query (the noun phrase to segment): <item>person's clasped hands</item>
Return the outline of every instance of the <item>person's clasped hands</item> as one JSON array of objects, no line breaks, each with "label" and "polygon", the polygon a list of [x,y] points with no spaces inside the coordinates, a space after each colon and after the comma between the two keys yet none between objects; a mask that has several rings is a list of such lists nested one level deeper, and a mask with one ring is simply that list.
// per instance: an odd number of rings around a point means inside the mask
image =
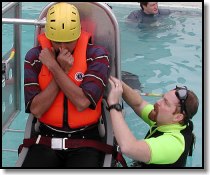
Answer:
[{"label": "person's clasped hands", "polygon": [[66,73],[68,73],[74,62],[74,59],[71,53],[66,49],[59,48],[60,51],[58,56],[57,59],[58,62],[61,67],[64,71]]},{"label": "person's clasped hands", "polygon": [[71,53],[66,49],[59,48],[59,53],[56,60],[56,55],[55,50],[52,46],[51,50],[47,48],[43,49],[40,54],[39,56],[39,60],[45,65],[49,68],[51,66],[53,66],[54,60],[56,61],[57,59],[57,62],[66,74],[67,73],[68,73],[70,69],[73,65],[74,61],[74,59]]}]

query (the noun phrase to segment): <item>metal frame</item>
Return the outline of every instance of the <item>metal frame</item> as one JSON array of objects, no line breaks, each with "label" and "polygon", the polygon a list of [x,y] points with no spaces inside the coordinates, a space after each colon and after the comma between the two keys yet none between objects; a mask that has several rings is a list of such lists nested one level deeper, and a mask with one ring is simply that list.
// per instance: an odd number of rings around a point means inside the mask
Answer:
[{"label": "metal frame", "polygon": [[[14,45],[15,53],[14,57],[15,65],[18,65],[16,66],[15,67],[15,74],[17,78],[15,80],[14,84],[18,85],[15,91],[15,99],[17,103],[16,104],[16,109],[10,117],[9,115],[7,121],[2,128],[2,133],[4,133],[6,128],[8,128],[11,123],[20,111],[21,107],[21,65],[21,26],[19,25],[15,25],[14,23]],[[4,15],[8,15],[5,13],[9,13],[10,10],[14,10],[14,14],[15,18],[21,18],[21,10],[22,4],[19,2],[13,2],[9,3],[2,8],[2,16]],[[6,68],[9,63],[10,60],[8,59],[9,60],[4,60],[4,62],[5,68]],[[5,69],[5,76],[6,74],[7,76],[7,69]],[[3,24],[5,23],[3,22],[2,22]],[[6,81],[6,76],[5,78]],[[3,80],[2,81],[3,83]]]}]

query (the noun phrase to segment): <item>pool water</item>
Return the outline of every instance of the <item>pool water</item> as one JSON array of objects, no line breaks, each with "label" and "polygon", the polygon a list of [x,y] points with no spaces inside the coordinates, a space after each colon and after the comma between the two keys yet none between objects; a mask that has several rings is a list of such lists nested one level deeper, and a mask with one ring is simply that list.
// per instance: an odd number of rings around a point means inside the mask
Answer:
[{"label": "pool water", "polygon": [[[202,10],[185,10],[174,12],[170,16],[161,18],[156,21],[152,21],[145,24],[138,24],[128,25],[125,21],[126,16],[132,11],[139,8],[135,6],[119,5],[110,3],[110,4],[119,24],[120,29],[121,47],[121,60],[122,70],[130,72],[138,76],[141,83],[142,91],[147,92],[164,93],[172,89],[177,85],[181,86],[185,85],[196,93],[199,99],[200,104],[197,114],[193,117],[194,127],[194,132],[196,136],[196,144],[192,158],[188,158],[187,165],[189,167],[203,167],[202,157],[203,147],[203,132],[202,93],[202,70],[203,72],[202,63]],[[125,119],[133,133],[138,139],[143,139],[149,127],[143,123],[136,115],[129,106],[125,104]],[[27,51],[33,46],[34,30],[34,26],[22,25],[22,63],[24,63],[24,58]],[[33,3],[35,2],[22,3],[23,9],[22,18],[29,19],[37,19],[41,10],[48,2]],[[8,154],[3,152],[2,165],[4,167],[13,167],[17,158],[17,153],[15,152]],[[24,98],[22,92],[22,111],[15,120],[15,126],[24,129],[27,116],[24,112]],[[2,49],[4,54],[11,46],[11,42],[8,38],[9,32],[4,29],[10,26],[4,25],[2,33],[3,43]],[[7,141],[8,138],[3,141],[3,149],[6,144],[10,144],[14,142],[15,148],[22,142],[23,134],[16,136],[14,133],[14,137]],[[159,98],[155,97],[146,97],[144,98],[153,104]],[[126,160],[130,166],[132,160],[126,157]],[[22,69],[24,64],[22,64]]]}]

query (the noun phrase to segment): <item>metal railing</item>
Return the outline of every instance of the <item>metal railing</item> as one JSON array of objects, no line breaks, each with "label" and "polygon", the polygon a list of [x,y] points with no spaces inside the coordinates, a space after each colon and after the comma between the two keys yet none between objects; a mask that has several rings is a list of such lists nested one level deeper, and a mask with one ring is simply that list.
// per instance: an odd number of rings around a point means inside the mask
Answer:
[{"label": "metal railing", "polygon": [[29,25],[37,25],[44,26],[46,22],[45,20],[41,20],[33,19],[35,20],[27,19],[23,19],[9,18],[2,18],[2,23],[5,24],[14,24]]},{"label": "metal railing", "polygon": [[[2,90],[3,94],[9,93],[11,94],[12,93],[15,100],[13,100],[14,102],[12,107],[9,107],[9,104],[5,102],[4,103],[4,98],[2,98],[3,107],[6,108],[10,108],[10,112],[5,110],[5,111],[1,112],[3,113],[2,132],[3,134],[20,111],[21,107],[21,66],[16,66],[21,64],[21,25],[32,25],[40,27],[44,26],[46,22],[45,19],[40,20],[34,19],[22,19],[21,17],[22,3],[20,2],[11,2],[2,7],[2,24],[9,24],[13,25],[13,38],[14,44],[13,42],[13,47],[8,49],[7,54],[3,55],[2,62]],[[8,92],[7,82],[11,79],[14,79],[13,86],[14,86],[12,92]],[[13,73],[12,78],[11,76],[11,69]],[[9,101],[10,100],[5,100],[5,101]],[[13,18],[10,17],[12,16]],[[3,25],[2,28],[3,30]]]},{"label": "metal railing", "polygon": [[[21,68],[17,65],[21,65],[21,27],[22,26],[13,24],[12,28],[13,30],[13,39],[14,43],[10,43],[12,44],[12,48],[8,48],[8,50],[7,54],[3,55],[2,62],[2,103],[4,107],[4,110],[2,110],[2,130],[4,134],[5,129],[8,128],[11,123],[14,119],[16,115],[20,112],[21,106]],[[21,2],[13,2],[6,4],[2,9],[2,16],[3,18],[8,17],[21,18],[21,9],[22,5]],[[4,25],[3,24],[2,31],[4,27]]]}]

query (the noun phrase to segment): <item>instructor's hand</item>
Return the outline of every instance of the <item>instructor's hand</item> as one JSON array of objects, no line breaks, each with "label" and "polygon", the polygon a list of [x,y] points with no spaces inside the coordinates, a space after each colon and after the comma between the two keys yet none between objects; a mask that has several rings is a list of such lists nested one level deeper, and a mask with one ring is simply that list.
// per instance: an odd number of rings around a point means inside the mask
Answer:
[{"label": "instructor's hand", "polygon": [[107,101],[109,105],[109,106],[114,104],[119,103],[121,97],[123,92],[122,84],[120,80],[114,77],[110,76],[109,81],[111,85],[111,89],[109,93]]}]

